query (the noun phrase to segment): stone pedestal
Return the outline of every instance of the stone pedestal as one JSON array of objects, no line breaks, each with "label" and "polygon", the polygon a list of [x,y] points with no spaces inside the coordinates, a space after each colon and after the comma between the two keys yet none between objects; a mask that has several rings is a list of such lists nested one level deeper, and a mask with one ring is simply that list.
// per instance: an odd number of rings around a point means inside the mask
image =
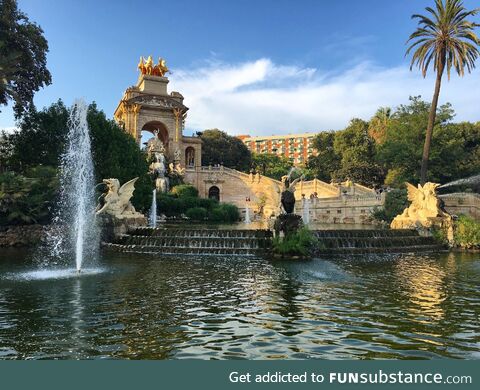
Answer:
[{"label": "stone pedestal", "polygon": [[282,232],[284,236],[287,236],[294,233],[303,226],[303,221],[301,215],[291,214],[281,214],[275,219],[274,226],[275,236],[279,236],[280,232]]},{"label": "stone pedestal", "polygon": [[101,240],[104,242],[111,242],[115,240],[122,235],[127,234],[129,230],[138,227],[147,226],[148,222],[146,217],[142,216],[118,218],[113,216],[109,214],[102,214],[97,217],[99,221],[99,225],[101,230]]}]

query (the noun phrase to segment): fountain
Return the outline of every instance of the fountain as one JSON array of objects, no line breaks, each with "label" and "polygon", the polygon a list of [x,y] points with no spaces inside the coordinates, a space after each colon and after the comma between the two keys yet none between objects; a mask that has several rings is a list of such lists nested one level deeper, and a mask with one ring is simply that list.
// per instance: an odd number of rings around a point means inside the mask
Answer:
[{"label": "fountain", "polygon": [[442,185],[437,188],[441,189],[453,186],[461,185],[465,185],[476,184],[480,183],[480,175],[475,175],[470,177],[453,181]]},{"label": "fountain", "polygon": [[157,209],[156,194],[157,190],[155,189],[153,189],[152,202],[152,206],[151,204],[149,223],[150,227],[155,228],[156,228],[157,220]]},{"label": "fountain", "polygon": [[70,264],[72,254],[75,259],[75,268],[77,272],[81,271],[85,259],[95,258],[98,247],[99,239],[95,218],[95,195],[94,191],[95,185],[90,136],[87,120],[87,113],[88,107],[83,100],[76,100],[72,108],[69,119],[69,126],[65,151],[61,158],[60,173],[60,195],[53,221],[54,228],[47,233],[43,265]]},{"label": "fountain", "polygon": [[289,173],[281,178],[282,188],[280,195],[280,213],[274,221],[274,226],[275,236],[279,236],[281,231],[286,236],[295,232],[303,225],[302,216],[294,214],[296,200],[294,194],[296,184],[304,178],[303,175],[292,181],[292,175],[298,168],[292,167],[289,172]]},{"label": "fountain", "polygon": [[310,221],[310,199],[306,198],[304,198],[303,201],[303,214],[302,218],[305,225],[308,225]]},{"label": "fountain", "polygon": [[245,213],[245,222],[246,224],[250,224],[251,223],[250,210],[248,206],[248,204],[247,202]]}]

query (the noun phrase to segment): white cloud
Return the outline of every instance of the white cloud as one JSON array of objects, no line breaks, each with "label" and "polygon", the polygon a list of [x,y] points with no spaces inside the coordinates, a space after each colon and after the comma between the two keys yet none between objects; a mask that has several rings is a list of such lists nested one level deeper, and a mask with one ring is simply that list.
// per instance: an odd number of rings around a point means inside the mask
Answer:
[{"label": "white cloud", "polygon": [[14,132],[18,130],[18,128],[14,126],[10,126],[8,127],[0,127],[0,133],[3,132],[7,133],[8,134],[14,133]]},{"label": "white cloud", "polygon": [[[171,77],[171,86],[185,95],[185,104],[190,108],[186,128],[198,130],[216,127],[233,134],[284,134],[293,132],[314,131],[344,128],[352,117],[369,119],[380,106],[395,106],[408,102],[408,96],[421,95],[426,100],[430,99],[434,85],[433,75],[424,80],[418,71],[410,72],[407,65],[390,68],[383,68],[369,62],[363,62],[341,73],[333,74],[316,69],[276,64],[264,57],[255,61],[236,64],[211,62],[200,68],[177,70]],[[480,120],[478,105],[478,92],[480,88],[480,73],[477,69],[473,74],[460,78],[455,75],[449,83],[444,77],[440,103],[450,101],[457,113],[457,120]]]}]

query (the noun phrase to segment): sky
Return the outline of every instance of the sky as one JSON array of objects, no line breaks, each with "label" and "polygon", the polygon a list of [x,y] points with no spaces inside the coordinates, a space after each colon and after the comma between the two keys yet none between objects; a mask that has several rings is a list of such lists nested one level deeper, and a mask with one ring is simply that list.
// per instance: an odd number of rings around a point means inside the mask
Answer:
[{"label": "sky", "polygon": [[[181,92],[189,109],[185,133],[211,128],[219,128],[232,134],[268,135],[343,129],[354,116],[368,120],[381,105],[393,107],[408,103],[409,96],[419,95],[430,101],[434,85],[434,74],[424,79],[417,69],[409,71],[409,59],[405,58],[406,40],[417,24],[410,15],[424,12],[425,7],[433,4],[433,0],[254,0],[219,1],[213,0],[138,1],[130,0],[19,0],[19,8],[42,27],[49,44],[48,67],[52,74],[53,84],[37,92],[35,99],[36,107],[41,108],[61,99],[71,105],[77,96],[94,102],[111,118],[124,90],[137,82],[137,67],[140,55],[165,58],[171,71],[169,90]],[[480,67],[463,78],[453,75],[449,83],[445,77],[439,103],[451,102],[457,114],[456,120],[479,121]],[[12,129],[15,125],[11,107],[0,107],[0,129]],[[464,4],[469,9],[477,7],[479,1],[465,0]]]}]

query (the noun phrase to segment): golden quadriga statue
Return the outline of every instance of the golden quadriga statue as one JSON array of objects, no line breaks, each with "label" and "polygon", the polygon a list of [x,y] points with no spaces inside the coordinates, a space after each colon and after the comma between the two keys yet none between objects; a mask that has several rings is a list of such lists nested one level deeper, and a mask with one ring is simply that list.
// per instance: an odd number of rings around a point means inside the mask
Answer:
[{"label": "golden quadriga statue", "polygon": [[441,208],[441,203],[437,195],[436,190],[439,184],[428,182],[422,187],[419,183],[418,188],[409,183],[406,183],[408,194],[408,200],[412,202],[409,207],[404,210],[403,213],[395,217],[391,224],[391,229],[416,229],[422,231],[427,231],[433,227],[441,228],[446,230],[449,241],[453,240],[453,220],[451,215]]},{"label": "golden quadriga statue", "polygon": [[168,72],[170,72],[167,66],[166,67],[166,62],[163,58],[159,58],[158,62],[155,66],[153,61],[152,56],[149,56],[146,61],[143,56],[142,56],[137,67],[140,71],[142,75],[153,76],[158,76],[163,77]]}]

